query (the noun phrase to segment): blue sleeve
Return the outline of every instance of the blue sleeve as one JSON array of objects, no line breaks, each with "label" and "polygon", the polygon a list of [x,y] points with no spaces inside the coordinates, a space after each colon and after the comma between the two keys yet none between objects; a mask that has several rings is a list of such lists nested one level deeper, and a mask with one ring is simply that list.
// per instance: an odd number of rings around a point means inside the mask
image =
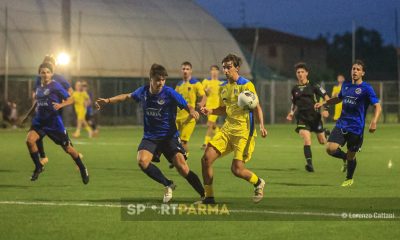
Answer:
[{"label": "blue sleeve", "polygon": [[188,108],[186,107],[188,106],[186,101],[182,96],[182,95],[177,92],[173,89],[170,89],[170,95],[173,100],[180,109]]},{"label": "blue sleeve", "polygon": [[66,80],[64,76],[60,75],[56,74],[58,75],[54,75],[53,77],[55,81],[62,85],[62,87],[66,90],[68,90],[71,86],[67,80]]},{"label": "blue sleeve", "polygon": [[40,76],[36,76],[35,79],[33,90],[36,91],[36,90],[41,84],[41,77]]},{"label": "blue sleeve", "polygon": [[342,86],[339,93],[337,97],[340,99],[344,99],[343,98],[342,92],[344,88],[345,90],[345,86],[348,85],[344,82],[342,85]]},{"label": "blue sleeve", "polygon": [[140,87],[130,94],[130,97],[137,102],[140,102],[141,100],[141,95],[143,91],[144,87]]},{"label": "blue sleeve", "polygon": [[55,87],[56,89],[59,93],[60,97],[64,100],[70,97],[69,92],[68,94],[67,89],[66,91],[60,83],[59,85],[56,81]]},{"label": "blue sleeve", "polygon": [[370,85],[367,89],[367,95],[369,99],[371,105],[376,105],[374,104],[379,103],[379,100],[374,90]]}]

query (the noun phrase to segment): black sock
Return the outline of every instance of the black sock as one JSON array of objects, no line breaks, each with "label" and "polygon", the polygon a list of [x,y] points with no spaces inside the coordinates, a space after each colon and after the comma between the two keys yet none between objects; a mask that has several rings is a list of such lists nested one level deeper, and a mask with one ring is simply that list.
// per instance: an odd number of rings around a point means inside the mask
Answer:
[{"label": "black sock", "polygon": [[80,158],[79,154],[78,157],[75,159],[74,160],[78,167],[79,167],[80,171],[84,171],[85,169],[85,167],[81,159]]},{"label": "black sock", "polygon": [[352,160],[348,160],[347,163],[347,174],[346,178],[348,179],[352,179],[353,177],[353,176],[357,163],[356,159]]},{"label": "black sock", "polygon": [[141,168],[143,172],[147,174],[149,177],[158,182],[164,185],[164,186],[168,186],[172,184],[172,181],[167,179],[163,174],[159,168],[154,165],[155,164],[150,163],[146,169]]},{"label": "black sock", "polygon": [[33,162],[35,165],[35,169],[39,169],[43,167],[42,166],[39,159],[39,155],[38,152],[33,152],[35,153],[30,153],[31,159],[32,157]]},{"label": "black sock", "polygon": [[304,145],[304,155],[306,159],[307,163],[307,164],[312,165],[312,154],[310,145]]},{"label": "black sock", "polygon": [[329,154],[332,156],[336,158],[342,159],[345,163],[347,154],[339,148],[332,154]]},{"label": "black sock", "polygon": [[40,157],[41,158],[45,158],[46,156],[45,152],[44,151],[43,140],[41,137],[40,139],[36,141],[36,145],[37,145]]},{"label": "black sock", "polygon": [[189,171],[188,175],[185,177],[186,179],[189,183],[201,197],[204,197],[204,189],[201,182],[199,178],[194,172],[190,171]]}]

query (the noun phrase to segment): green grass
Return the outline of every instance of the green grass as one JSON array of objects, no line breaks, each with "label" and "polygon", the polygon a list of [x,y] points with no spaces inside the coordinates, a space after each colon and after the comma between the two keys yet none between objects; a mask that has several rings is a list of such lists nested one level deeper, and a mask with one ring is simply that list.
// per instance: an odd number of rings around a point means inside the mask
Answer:
[{"label": "green grass", "polygon": [[[355,184],[350,188],[339,187],[345,176],[340,172],[341,162],[328,156],[314,137],[312,149],[316,173],[305,173],[301,139],[295,133],[291,125],[269,126],[269,136],[265,139],[258,138],[252,160],[247,164],[248,168],[267,180],[266,197],[258,206],[251,203],[252,187],[245,181],[235,178],[230,172],[231,155],[216,161],[215,166],[214,190],[217,200],[229,202],[228,207],[234,209],[260,211],[260,213],[239,213],[238,218],[245,221],[121,221],[121,209],[117,207],[77,206],[82,203],[97,205],[107,204],[118,205],[122,198],[156,202],[162,198],[163,188],[142,173],[136,163],[136,149],[142,135],[142,129],[138,127],[126,127],[102,128],[100,137],[96,139],[81,138],[73,141],[77,149],[84,154],[84,160],[89,170],[91,179],[88,185],[83,185],[72,161],[60,148],[46,138],[45,147],[50,161],[45,171],[35,183],[29,181],[33,165],[24,143],[27,130],[0,130],[0,239],[126,239],[268,239],[393,239],[400,234],[399,221],[346,221],[336,218],[322,217],[321,221],[303,216],[280,215],[279,212],[300,212],[339,213],[345,211],[377,210],[364,208],[376,198],[396,198],[393,205],[378,206],[382,209],[399,213],[400,179],[400,125],[381,125],[375,134],[366,133],[362,152],[358,154],[358,165],[355,175]],[[167,161],[163,160],[158,165],[166,175],[177,183],[178,187],[174,194],[176,201],[182,203],[197,200],[197,196],[184,179],[173,170],[168,169]],[[200,160],[202,153],[200,148],[206,128],[198,127],[191,139],[189,166],[201,177]],[[388,161],[392,161],[392,168],[388,168]],[[12,201],[20,203],[6,204],[6,201]],[[43,203],[56,205],[31,205]]]}]

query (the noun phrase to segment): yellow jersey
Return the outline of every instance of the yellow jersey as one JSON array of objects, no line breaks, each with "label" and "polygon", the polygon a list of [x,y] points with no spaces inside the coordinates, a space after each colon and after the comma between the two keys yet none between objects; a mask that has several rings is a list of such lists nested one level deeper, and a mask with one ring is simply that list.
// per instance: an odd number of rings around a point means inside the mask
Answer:
[{"label": "yellow jersey", "polygon": [[209,109],[213,109],[218,108],[220,104],[219,89],[221,84],[224,82],[218,79],[204,79],[202,82],[203,87],[207,95],[206,107]]},{"label": "yellow jersey", "polygon": [[72,95],[72,96],[74,100],[74,107],[77,108],[86,108],[86,104],[85,104],[90,98],[87,92],[85,91],[80,92],[78,91],[74,91]]},{"label": "yellow jersey", "polygon": [[241,109],[237,104],[238,99],[238,95],[242,92],[246,90],[253,92],[257,98],[257,94],[253,83],[250,81],[240,76],[237,82],[230,83],[229,81],[221,85],[220,90],[220,105],[226,107],[226,112],[227,116],[224,124],[221,130],[226,133],[235,136],[249,136],[251,130],[254,131],[253,136],[256,136],[256,132],[254,126],[254,115],[252,111],[246,110]]},{"label": "yellow jersey", "polygon": [[[341,114],[342,108],[342,102],[341,102],[337,104],[336,103],[334,110],[334,114],[333,118],[335,121],[339,119]],[[334,86],[332,90],[332,95],[330,96],[334,97],[337,97],[339,94],[341,90],[341,86],[337,85],[335,86]]]},{"label": "yellow jersey", "polygon": [[[196,107],[196,103],[197,97],[201,97],[205,95],[204,89],[202,84],[196,79],[195,78],[191,78],[191,79],[187,81],[183,81],[183,80],[178,83],[175,89],[177,92],[181,94],[188,104],[194,108]],[[177,112],[177,116],[176,119],[179,120],[185,119],[189,117],[189,113],[186,110],[178,108]]]}]

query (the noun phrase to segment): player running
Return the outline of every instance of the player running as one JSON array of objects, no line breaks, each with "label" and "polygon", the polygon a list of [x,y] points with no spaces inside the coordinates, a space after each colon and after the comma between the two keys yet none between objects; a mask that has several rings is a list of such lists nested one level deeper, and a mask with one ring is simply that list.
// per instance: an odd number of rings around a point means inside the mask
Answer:
[{"label": "player running", "polygon": [[92,129],[86,120],[87,106],[91,105],[90,98],[87,92],[83,90],[82,82],[78,81],[75,84],[75,90],[72,96],[72,97],[74,101],[74,108],[76,115],[76,122],[77,124],[75,132],[73,133],[73,137],[75,138],[79,138],[82,126],[85,128],[88,133],[89,138],[91,138],[93,133]]},{"label": "player running", "polygon": [[250,160],[255,147],[255,141],[256,133],[254,123],[254,113],[259,122],[260,130],[262,138],[267,136],[267,131],[264,126],[263,112],[259,103],[254,111],[244,110],[237,105],[238,97],[239,93],[243,91],[248,90],[256,94],[255,88],[252,82],[240,76],[238,72],[241,64],[241,59],[235,55],[230,54],[222,60],[223,70],[228,80],[220,89],[220,96],[221,102],[220,106],[214,109],[202,108],[202,113],[208,115],[227,115],[225,122],[221,129],[212,139],[208,144],[201,160],[205,192],[205,198],[202,203],[215,203],[212,184],[213,182],[213,170],[212,165],[217,158],[233,152],[234,156],[231,165],[231,170],[234,175],[249,182],[255,187],[253,199],[255,203],[259,202],[263,197],[263,193],[265,181],[249,170],[245,167],[245,163]]},{"label": "player running", "polygon": [[[296,63],[295,67],[298,84],[292,88],[291,94],[292,104],[290,111],[285,119],[292,121],[294,115],[297,121],[297,126],[295,130],[304,140],[304,145],[303,149],[306,162],[305,169],[309,172],[314,172],[312,161],[311,140],[311,132],[315,132],[319,143],[324,144],[326,143],[326,139],[323,125],[320,112],[314,109],[314,106],[319,98],[323,97],[324,101],[330,99],[325,90],[320,85],[309,83],[308,76],[309,70],[305,63]],[[323,113],[324,117],[328,117],[328,113],[325,108]]]},{"label": "player running", "polygon": [[133,92],[128,94],[123,94],[109,98],[100,98],[95,102],[99,110],[103,104],[111,104],[125,101],[129,99],[133,99],[142,105],[144,116],[144,135],[138,149],[137,159],[139,166],[145,174],[165,187],[163,202],[166,203],[172,199],[172,193],[176,186],[173,181],[166,178],[160,169],[150,162],[158,152],[162,153],[170,163],[174,165],[180,175],[184,177],[200,196],[204,197],[204,189],[198,176],[193,172],[189,168],[186,161],[186,153],[181,143],[176,126],[176,119],[177,107],[188,112],[191,118],[195,119],[199,119],[199,113],[191,106],[172,88],[165,86],[166,77],[168,76],[166,69],[162,66],[157,64],[152,64],[150,71],[150,84],[139,88]]},{"label": "player running", "polygon": [[[337,85],[334,86],[332,90],[332,95],[331,93],[332,98],[337,97],[339,94],[341,90],[342,85],[345,80],[345,79],[344,75],[340,74],[338,74],[337,77]],[[336,121],[339,119],[342,109],[342,103],[339,103],[334,106],[334,113],[333,120]]]},{"label": "player running", "polygon": [[[202,85],[207,96],[206,107],[208,109],[214,109],[218,107],[220,103],[219,92],[220,85],[223,84],[223,81],[219,80],[219,67],[216,65],[212,65],[210,68],[210,77],[208,80],[207,78],[202,81]],[[207,130],[204,142],[202,146],[202,150],[204,150],[211,139],[219,130],[217,123],[218,115],[208,115]]]},{"label": "player running", "polygon": [[[47,135],[52,141],[58,145],[61,145],[65,152],[71,156],[79,168],[83,183],[86,184],[89,182],[89,177],[88,172],[81,159],[78,153],[72,145],[65,128],[60,114],[58,110],[73,103],[73,100],[65,89],[61,85],[52,79],[53,75],[53,65],[49,63],[42,63],[39,68],[39,73],[42,80],[41,85],[36,89],[34,106],[36,106],[36,114],[32,121],[32,125],[28,133],[26,142],[32,159],[35,165],[35,169],[30,180],[34,181],[38,179],[39,175],[44,169],[39,159],[39,154],[37,145],[37,141]],[[32,112],[31,110],[25,117],[24,121]]]},{"label": "player running", "polygon": [[[328,154],[335,157],[346,157],[347,161],[347,175],[345,180],[341,186],[348,187],[353,184],[353,176],[357,163],[355,155],[361,147],[363,140],[363,135],[367,110],[369,105],[374,105],[374,114],[369,127],[369,132],[374,133],[377,127],[377,125],[382,109],[378,99],[371,85],[363,81],[363,77],[365,74],[365,65],[361,60],[357,60],[353,63],[351,73],[352,81],[345,81],[338,96],[323,103],[319,103],[315,105],[316,109],[324,105],[332,105],[342,102],[343,104],[341,114],[328,140],[327,149]],[[344,145],[347,143],[348,152],[344,153],[339,147]]]}]

